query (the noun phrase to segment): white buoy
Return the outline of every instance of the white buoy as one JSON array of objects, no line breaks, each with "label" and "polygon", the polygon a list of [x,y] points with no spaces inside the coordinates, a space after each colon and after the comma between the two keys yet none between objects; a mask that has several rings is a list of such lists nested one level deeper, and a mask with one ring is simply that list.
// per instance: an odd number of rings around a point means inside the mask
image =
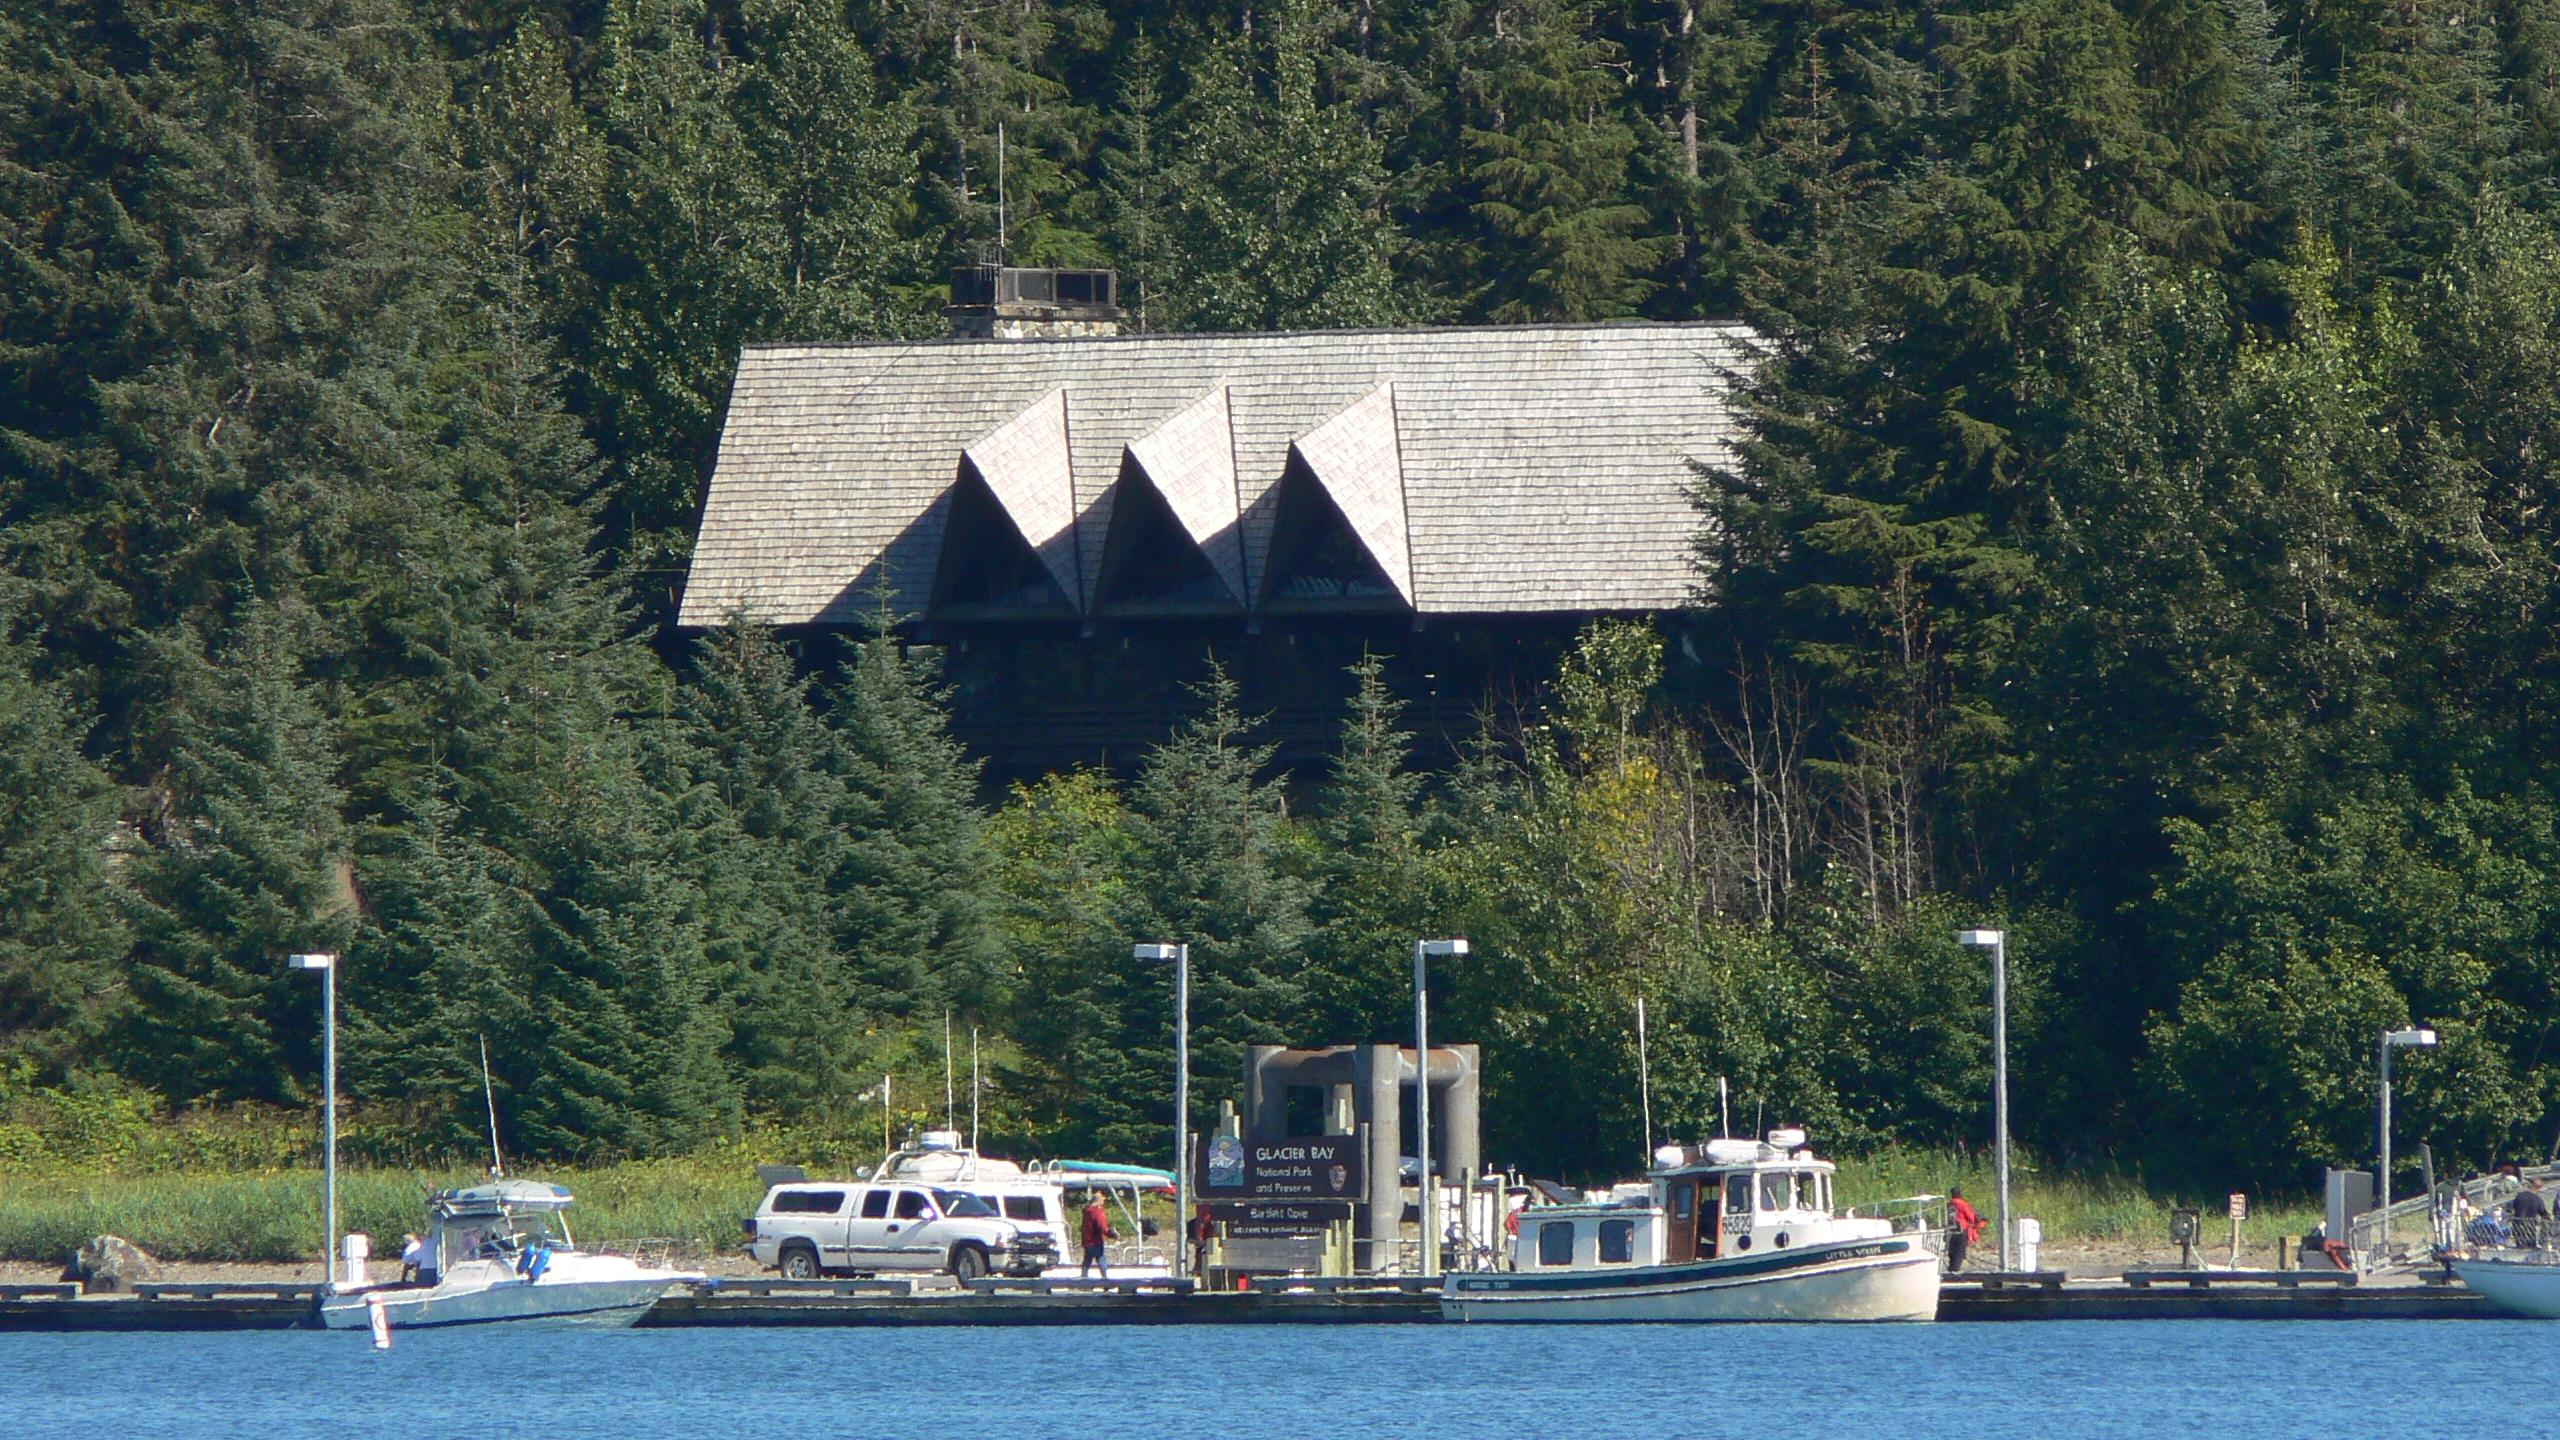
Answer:
[{"label": "white buoy", "polygon": [[368,1297],[367,1304],[370,1327],[373,1339],[373,1347],[378,1350],[389,1350],[392,1345],[392,1333],[389,1318],[379,1297]]}]

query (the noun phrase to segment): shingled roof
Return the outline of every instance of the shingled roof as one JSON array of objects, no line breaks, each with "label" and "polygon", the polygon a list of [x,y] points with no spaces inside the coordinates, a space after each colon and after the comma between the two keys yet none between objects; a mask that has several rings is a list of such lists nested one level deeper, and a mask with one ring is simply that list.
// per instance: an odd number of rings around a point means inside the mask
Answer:
[{"label": "shingled roof", "polygon": [[[1220,583],[1258,613],[1312,595],[1427,614],[1641,611],[1678,607],[1690,592],[1691,460],[1724,460],[1734,421],[1729,395],[1749,337],[1738,325],[1707,323],[748,347],[742,355],[679,622],[714,626],[739,609],[776,624],[851,623],[876,615],[883,585],[898,609],[925,608],[940,566],[969,562],[943,553],[955,486],[984,486],[1078,610],[1091,610],[1110,536],[1115,486],[1150,484],[1178,524],[1153,527],[1150,543],[1195,544]],[[1323,575],[1271,574],[1277,532],[1282,567],[1329,544],[1385,583],[1326,588]]]}]

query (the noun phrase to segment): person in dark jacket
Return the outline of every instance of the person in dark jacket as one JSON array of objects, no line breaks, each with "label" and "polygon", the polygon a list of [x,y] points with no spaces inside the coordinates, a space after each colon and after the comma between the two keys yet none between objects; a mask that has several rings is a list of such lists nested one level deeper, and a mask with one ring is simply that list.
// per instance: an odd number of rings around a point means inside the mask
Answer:
[{"label": "person in dark jacket", "polygon": [[2543,1194],[2541,1178],[2526,1181],[2526,1188],[2513,1197],[2508,1204],[2513,1244],[2526,1247],[2538,1247],[2547,1243],[2552,1212],[2547,1197]]}]

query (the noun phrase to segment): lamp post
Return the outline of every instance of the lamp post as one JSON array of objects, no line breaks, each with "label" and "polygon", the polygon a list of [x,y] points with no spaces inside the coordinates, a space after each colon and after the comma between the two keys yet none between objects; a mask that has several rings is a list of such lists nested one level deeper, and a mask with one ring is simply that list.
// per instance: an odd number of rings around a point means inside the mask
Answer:
[{"label": "lamp post", "polygon": [[1426,962],[1429,958],[1465,956],[1469,953],[1468,942],[1462,938],[1416,941],[1413,958],[1416,1037],[1416,1100],[1418,1175],[1421,1198],[1420,1212],[1422,1229],[1421,1268],[1425,1278],[1440,1274],[1440,1233],[1438,1225],[1438,1189],[1432,1172],[1428,1070],[1429,1060]]},{"label": "lamp post", "polygon": [[2437,1032],[2431,1028],[2416,1027],[2384,1031],[2378,1047],[2379,1097],[2379,1162],[2376,1191],[2381,1218],[2380,1237],[2376,1254],[2377,1264],[2388,1258],[2390,1244],[2391,1106],[2390,1080],[2392,1051],[2397,1048],[2433,1048],[2439,1043]]},{"label": "lamp post", "polygon": [[1176,1032],[1177,1064],[1176,1087],[1177,1271],[1189,1276],[1192,1250],[1191,1227],[1191,1161],[1188,1128],[1189,1067],[1188,1062],[1189,958],[1187,943],[1177,944],[1140,944],[1133,947],[1133,958],[1142,961],[1172,961],[1176,968]]},{"label": "lamp post", "polygon": [[1963,946],[1990,950],[1992,957],[1995,1069],[1995,1128],[1999,1266],[2004,1274],[2012,1269],[2011,1200],[2006,1046],[2005,931],[1991,929],[1972,929],[1959,932],[1957,939]]},{"label": "lamp post", "polygon": [[333,953],[293,953],[288,960],[290,969],[319,972],[322,978],[324,1019],[324,1202],[326,1241],[325,1262],[329,1291],[335,1292],[340,1274],[338,1225],[336,1133],[337,1105],[335,1078],[335,977],[337,956]]}]

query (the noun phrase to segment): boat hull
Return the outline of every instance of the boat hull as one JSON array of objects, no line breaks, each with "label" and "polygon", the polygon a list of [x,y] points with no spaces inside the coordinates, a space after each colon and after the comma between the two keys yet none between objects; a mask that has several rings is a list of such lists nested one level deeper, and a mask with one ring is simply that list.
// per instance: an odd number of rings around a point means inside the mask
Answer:
[{"label": "boat hull", "polygon": [[517,1279],[479,1285],[385,1288],[330,1297],[320,1306],[320,1323],[328,1329],[367,1329],[371,1323],[370,1309],[378,1305],[394,1330],[505,1322],[620,1328],[634,1324],[673,1284],[690,1277],[647,1276],[531,1283]]},{"label": "boat hull", "polygon": [[2560,1319],[2560,1264],[2550,1260],[2513,1260],[2478,1257],[2449,1261],[2450,1267],[2464,1284],[2494,1305],[2530,1318]]},{"label": "boat hull", "polygon": [[1874,1322],[1935,1320],[1940,1276],[1937,1256],[1909,1236],[1690,1264],[1530,1274],[1466,1274],[1447,1277],[1442,1300],[1443,1318],[1463,1322]]}]

